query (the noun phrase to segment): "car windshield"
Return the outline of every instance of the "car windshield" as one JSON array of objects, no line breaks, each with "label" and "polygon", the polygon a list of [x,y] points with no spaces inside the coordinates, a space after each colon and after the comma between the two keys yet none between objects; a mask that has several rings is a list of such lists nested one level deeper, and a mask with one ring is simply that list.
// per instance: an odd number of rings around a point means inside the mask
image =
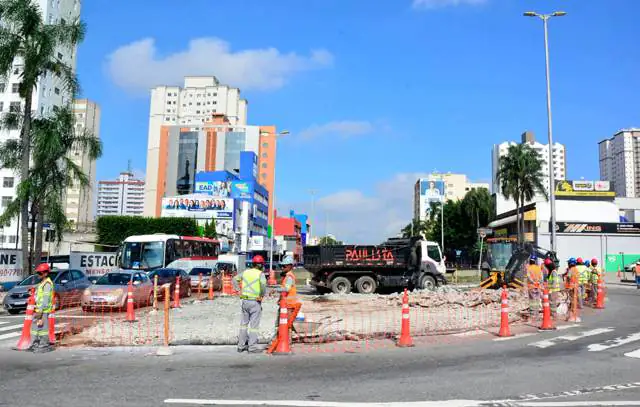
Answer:
[{"label": "car windshield", "polygon": [[160,278],[167,278],[174,277],[175,275],[175,270],[169,269],[157,269],[159,270],[155,270],[148,275],[150,279],[153,279],[156,275]]},{"label": "car windshield", "polygon": [[201,273],[203,276],[207,276],[211,275],[212,271],[212,269],[210,268],[193,268],[189,274],[191,276],[199,276]]},{"label": "car windshield", "polygon": [[[35,285],[39,283],[40,281],[39,275],[35,274],[28,277],[18,284],[20,286],[24,286]],[[53,281],[56,277],[58,273],[56,272],[50,272],[49,274],[49,278]]]},{"label": "car windshield", "polygon": [[164,242],[160,241],[155,242],[125,242],[123,246],[122,253],[121,267],[127,269],[152,269],[164,266],[163,265],[164,247]]},{"label": "car windshield", "polygon": [[125,273],[108,273],[99,278],[95,284],[98,285],[127,285],[131,278],[131,274]]}]

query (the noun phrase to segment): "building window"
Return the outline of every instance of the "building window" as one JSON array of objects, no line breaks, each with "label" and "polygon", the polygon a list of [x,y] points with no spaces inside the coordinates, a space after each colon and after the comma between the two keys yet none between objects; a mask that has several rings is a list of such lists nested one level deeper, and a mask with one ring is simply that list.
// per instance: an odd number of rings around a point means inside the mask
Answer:
[{"label": "building window", "polygon": [[262,173],[261,176],[264,180],[265,179],[267,178],[267,174],[266,173]]},{"label": "building window", "polygon": [[54,93],[57,95],[61,94],[60,93],[60,89],[56,87],[54,90]]},{"label": "building window", "polygon": [[57,56],[59,60],[63,59],[63,54],[59,52],[58,51]]},{"label": "building window", "polygon": [[0,93],[4,93],[5,91],[5,87],[6,87],[5,83],[0,83]]},{"label": "building window", "polygon": [[268,157],[267,153],[263,153],[261,156],[263,157],[261,158],[267,158]]},{"label": "building window", "polygon": [[10,102],[9,111],[10,112],[16,113],[20,111],[20,102]]},{"label": "building window", "polygon": [[263,149],[264,148],[268,148],[269,144],[268,146],[268,142],[267,144],[266,142],[262,144]]},{"label": "building window", "polygon": [[3,112],[4,106],[4,102],[0,101],[0,112]]},{"label": "building window", "polygon": [[16,83],[12,84],[12,93],[17,93],[19,92],[19,88],[20,84],[19,83]]},{"label": "building window", "polygon": [[13,188],[14,186],[14,177],[4,177],[3,180],[3,187],[8,188]]},{"label": "building window", "polygon": [[9,243],[16,243],[17,239],[17,237],[15,236],[10,236],[8,237]]},{"label": "building window", "polygon": [[264,169],[268,168],[267,167],[267,163],[262,163],[261,167]]},{"label": "building window", "polygon": [[10,203],[12,202],[13,198],[14,197],[8,196],[3,196],[1,202],[2,209],[3,208],[7,208]]}]

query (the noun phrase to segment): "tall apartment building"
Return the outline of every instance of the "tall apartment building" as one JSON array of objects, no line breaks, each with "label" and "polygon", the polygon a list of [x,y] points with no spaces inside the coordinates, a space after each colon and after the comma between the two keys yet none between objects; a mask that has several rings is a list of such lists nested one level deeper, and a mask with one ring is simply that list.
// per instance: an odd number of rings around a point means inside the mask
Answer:
[{"label": "tall apartment building", "polygon": [[[96,161],[89,158],[88,152],[84,150],[81,146],[75,146],[69,157],[74,163],[80,167],[90,181],[90,185],[85,188],[81,188],[76,182],[68,188],[65,195],[65,212],[68,220],[79,226],[88,224],[94,219],[93,210],[93,191],[95,187],[96,175]],[[86,99],[82,99],[74,101],[75,129],[78,133],[84,132],[99,139],[100,121],[100,107],[95,103]]]},{"label": "tall apartment building", "polygon": [[[446,201],[463,199],[466,194],[472,190],[481,188],[490,189],[490,185],[486,183],[470,182],[465,174],[441,173],[431,173],[428,177],[418,179],[415,185],[414,192],[414,219],[425,220],[427,211],[430,206],[430,200],[442,197]],[[431,196],[428,192],[430,181],[436,181],[435,187],[438,188],[438,182],[441,182],[442,188],[437,197]]]},{"label": "tall apartment building", "polygon": [[[256,175],[259,181],[271,194],[273,190],[273,177],[275,166],[276,129],[272,126],[247,126],[247,101],[240,98],[240,90],[220,84],[215,77],[186,77],[184,87],[161,86],[152,90],[149,125],[145,198],[145,216],[160,216],[162,197],[193,192],[195,185],[195,173],[202,171],[217,171],[226,170],[233,173],[239,172],[240,151],[252,151],[258,156]],[[268,213],[273,214],[271,206]]]},{"label": "tall apartment building", "polygon": [[145,180],[136,179],[131,172],[121,172],[117,180],[99,181],[98,185],[97,204],[97,216],[112,215],[143,216]]},{"label": "tall apartment building", "polygon": [[[51,112],[53,106],[65,104],[71,102],[71,95],[66,94],[62,81],[54,75],[47,75],[42,77],[33,93],[33,99],[31,108],[35,116],[44,116]],[[23,103],[18,94],[18,88],[24,64],[22,60],[16,58],[9,73],[0,72],[0,115],[13,110],[20,110],[24,108]],[[75,21],[80,15],[80,0],[32,0],[39,5],[45,23],[54,23]],[[8,203],[12,201],[16,194],[16,188],[20,181],[18,173],[10,169],[0,168],[0,198],[0,211],[4,211]],[[0,244],[5,243],[15,244],[19,237],[18,219],[16,219],[0,233]],[[75,69],[76,59],[76,49],[61,49],[56,50],[58,58]],[[0,130],[0,143],[10,139],[19,138],[19,131],[13,130]]]},{"label": "tall apartment building", "polygon": [[617,196],[633,198],[640,197],[640,129],[635,128],[621,130],[614,134],[611,138],[603,140],[599,143],[599,157],[600,179],[612,182]]}]

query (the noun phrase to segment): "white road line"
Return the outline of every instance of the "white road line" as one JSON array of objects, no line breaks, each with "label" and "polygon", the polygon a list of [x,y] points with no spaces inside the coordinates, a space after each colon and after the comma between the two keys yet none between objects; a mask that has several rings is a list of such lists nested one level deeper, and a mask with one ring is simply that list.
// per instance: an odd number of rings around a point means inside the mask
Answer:
[{"label": "white road line", "polygon": [[3,331],[8,331],[18,329],[22,329],[23,325],[24,324],[19,324],[17,325],[13,325],[4,327],[0,327],[0,332]]},{"label": "white road line", "polygon": [[509,337],[501,337],[493,339],[493,341],[504,341],[516,339],[533,336],[539,334],[537,333],[524,333]]},{"label": "white road line", "polygon": [[569,402],[517,402],[512,405],[519,407],[521,406],[526,407],[564,407],[597,406],[636,406],[640,405],[640,401],[575,401]]},{"label": "white road line", "polygon": [[0,340],[8,339],[17,337],[21,335],[21,332],[11,332],[11,333],[0,335]]},{"label": "white road line", "polygon": [[0,320],[0,325],[11,323],[8,321],[3,321],[5,322],[1,321]]},{"label": "white road line", "polygon": [[476,336],[479,335],[486,333],[485,331],[475,329],[477,330],[475,330],[464,332],[453,334],[453,336],[460,337]]},{"label": "white road line", "polygon": [[625,356],[635,358],[640,358],[640,349],[630,352],[624,354]]},{"label": "white road line", "polygon": [[470,400],[452,400],[436,401],[402,402],[372,403],[356,402],[336,402],[320,401],[298,400],[219,400],[194,399],[167,399],[163,401],[167,404],[200,405],[235,405],[239,406],[248,405],[275,406],[302,407],[407,407],[474,407],[478,407],[486,403],[486,401]]},{"label": "white road line", "polygon": [[625,344],[640,340],[640,333],[634,333],[624,337],[620,337],[600,343],[596,344],[591,344],[587,347],[589,351],[594,352],[601,351],[616,347],[621,346]]},{"label": "white road line", "polygon": [[562,325],[557,327],[557,330],[564,330],[572,328],[580,327],[582,325],[578,324],[573,324],[571,325]]},{"label": "white road line", "polygon": [[565,341],[573,341],[587,337],[607,333],[615,330],[612,328],[598,328],[593,330],[585,331],[581,332],[575,335],[568,335],[560,336],[546,340],[541,341],[528,344],[528,346],[534,346],[540,348],[547,348],[556,345],[560,342]]}]

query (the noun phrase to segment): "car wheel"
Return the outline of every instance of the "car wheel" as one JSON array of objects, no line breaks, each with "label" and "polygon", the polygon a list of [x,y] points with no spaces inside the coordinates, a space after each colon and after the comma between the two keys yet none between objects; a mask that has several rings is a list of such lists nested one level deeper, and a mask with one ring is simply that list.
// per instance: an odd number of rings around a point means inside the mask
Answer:
[{"label": "car wheel", "polygon": [[331,282],[331,289],[333,293],[338,294],[350,294],[352,287],[350,280],[344,277],[335,277]]},{"label": "car wheel", "polygon": [[10,315],[15,315],[19,314],[21,310],[17,309],[9,309],[7,310]]},{"label": "car wheel", "polygon": [[426,275],[422,277],[420,284],[420,288],[424,290],[428,290],[432,291],[435,290],[436,286],[437,286],[436,281],[434,277],[429,275]]},{"label": "car wheel", "polygon": [[357,292],[361,294],[372,294],[376,291],[377,285],[376,281],[372,277],[368,276],[363,276],[356,280],[355,284]]}]

